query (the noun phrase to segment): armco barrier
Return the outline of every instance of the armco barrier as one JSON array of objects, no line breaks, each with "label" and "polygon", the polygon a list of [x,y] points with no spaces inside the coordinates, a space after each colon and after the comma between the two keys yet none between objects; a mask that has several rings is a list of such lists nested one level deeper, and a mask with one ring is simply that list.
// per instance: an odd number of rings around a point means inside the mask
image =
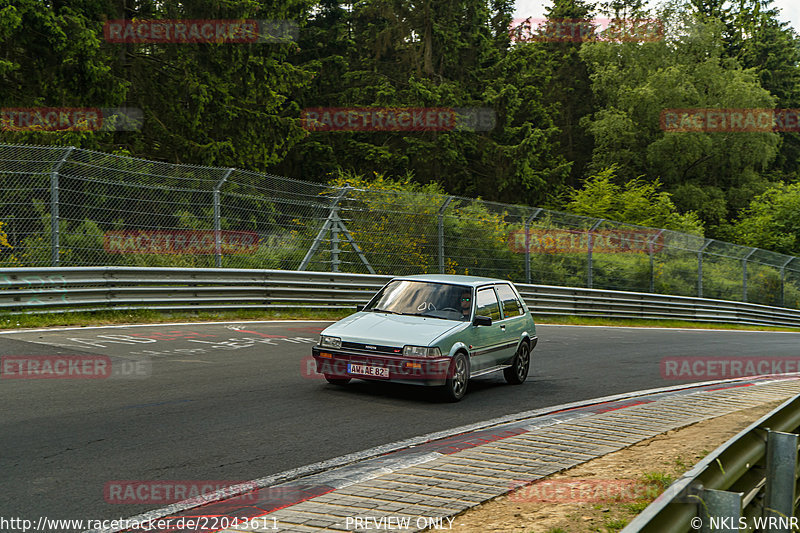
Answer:
[{"label": "armco barrier", "polygon": [[674,483],[627,526],[621,533],[686,533],[694,531],[796,531],[796,527],[789,527],[792,519],[797,525],[797,517],[798,447],[798,431],[800,427],[800,396],[796,396],[753,424],[706,457]]},{"label": "armco barrier", "polygon": [[[365,301],[391,277],[380,275],[274,270],[202,269],[123,267],[28,268],[0,269],[0,313],[52,313],[76,311],[149,309],[163,311],[198,311],[234,309],[305,308],[316,309],[350,309]],[[534,316],[573,316],[610,318],[669,319],[696,322],[800,327],[800,311],[748,303],[656,294],[525,284],[516,284]]]}]

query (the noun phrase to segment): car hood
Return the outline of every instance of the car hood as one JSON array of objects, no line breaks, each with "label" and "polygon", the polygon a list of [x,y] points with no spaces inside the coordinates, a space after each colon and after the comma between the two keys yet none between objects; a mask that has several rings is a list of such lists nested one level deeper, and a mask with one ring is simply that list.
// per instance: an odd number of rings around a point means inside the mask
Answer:
[{"label": "car hood", "polygon": [[463,328],[467,323],[449,320],[416,316],[398,315],[370,312],[359,312],[335,323],[324,330],[321,334],[339,337],[345,342],[353,342],[389,346],[418,345],[424,346],[429,345],[439,337],[457,328]]}]

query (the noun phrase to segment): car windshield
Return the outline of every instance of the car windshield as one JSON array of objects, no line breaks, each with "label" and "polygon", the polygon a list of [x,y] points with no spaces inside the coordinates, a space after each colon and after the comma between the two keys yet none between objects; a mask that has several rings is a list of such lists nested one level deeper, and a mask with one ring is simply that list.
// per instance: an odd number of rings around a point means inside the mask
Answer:
[{"label": "car windshield", "polygon": [[391,282],[378,293],[364,309],[364,311],[385,312],[407,315],[416,315],[451,320],[469,320],[472,307],[472,289],[467,286],[456,285],[432,282],[400,280]]}]

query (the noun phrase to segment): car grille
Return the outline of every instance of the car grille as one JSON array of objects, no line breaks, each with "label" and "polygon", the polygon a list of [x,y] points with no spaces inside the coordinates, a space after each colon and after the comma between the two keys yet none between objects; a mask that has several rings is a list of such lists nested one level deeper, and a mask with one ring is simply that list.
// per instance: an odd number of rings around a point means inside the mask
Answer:
[{"label": "car grille", "polygon": [[342,348],[347,349],[356,350],[361,352],[374,353],[397,355],[402,355],[403,351],[403,347],[386,346],[349,342],[342,342]]}]

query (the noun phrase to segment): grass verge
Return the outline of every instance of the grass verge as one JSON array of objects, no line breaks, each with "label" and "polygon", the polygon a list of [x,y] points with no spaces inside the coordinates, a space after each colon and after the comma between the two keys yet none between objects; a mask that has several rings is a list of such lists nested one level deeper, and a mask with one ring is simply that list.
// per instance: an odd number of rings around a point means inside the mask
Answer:
[{"label": "grass verge", "polygon": [[214,312],[209,311],[195,312],[163,312],[146,310],[124,311],[105,311],[18,315],[0,314],[0,330],[7,329],[34,328],[69,326],[89,326],[152,323],[226,321],[269,320],[326,320],[335,321],[352,313],[340,310],[318,310],[298,309],[272,310],[240,309],[238,310]]},{"label": "grass verge", "polygon": [[700,323],[676,320],[636,319],[617,319],[595,318],[572,316],[554,316],[538,317],[534,315],[537,324],[583,325],[600,326],[680,328],[697,329],[715,329],[761,331],[777,331],[800,332],[800,328],[781,326],[776,327],[718,323]]}]

